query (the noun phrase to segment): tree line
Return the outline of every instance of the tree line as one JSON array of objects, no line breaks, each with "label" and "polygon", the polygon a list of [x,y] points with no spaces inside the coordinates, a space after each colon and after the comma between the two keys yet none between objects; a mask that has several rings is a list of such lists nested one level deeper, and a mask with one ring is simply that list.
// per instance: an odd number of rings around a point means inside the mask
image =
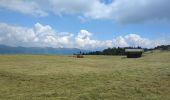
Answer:
[{"label": "tree line", "polygon": [[94,51],[86,53],[81,53],[84,55],[126,55],[125,50],[126,49],[144,49],[144,52],[148,51],[157,50],[155,49],[166,50],[170,50],[170,45],[160,45],[162,46],[158,46],[154,48],[143,48],[139,46],[137,47],[118,47],[108,48],[101,51]]}]

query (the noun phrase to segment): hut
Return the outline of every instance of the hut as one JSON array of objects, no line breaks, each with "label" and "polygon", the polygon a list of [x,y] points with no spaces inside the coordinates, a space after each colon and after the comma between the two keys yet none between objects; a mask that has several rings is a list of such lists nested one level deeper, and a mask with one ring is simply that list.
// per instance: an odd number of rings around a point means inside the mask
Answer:
[{"label": "hut", "polygon": [[141,57],[144,50],[142,49],[125,49],[125,52],[127,56],[127,58],[137,58]]}]

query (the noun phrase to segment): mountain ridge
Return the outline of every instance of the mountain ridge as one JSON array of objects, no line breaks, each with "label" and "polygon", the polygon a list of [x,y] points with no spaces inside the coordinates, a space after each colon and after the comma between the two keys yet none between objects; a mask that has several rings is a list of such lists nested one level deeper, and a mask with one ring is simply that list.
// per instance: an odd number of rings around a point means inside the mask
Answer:
[{"label": "mountain ridge", "polygon": [[45,47],[25,47],[19,46],[15,47],[4,45],[0,45],[0,54],[19,54],[17,53],[21,54],[19,53],[30,54],[63,54],[67,55],[68,53],[68,55],[72,54],[76,54],[82,52],[89,52],[89,50],[85,50],[76,48],[61,48]]}]

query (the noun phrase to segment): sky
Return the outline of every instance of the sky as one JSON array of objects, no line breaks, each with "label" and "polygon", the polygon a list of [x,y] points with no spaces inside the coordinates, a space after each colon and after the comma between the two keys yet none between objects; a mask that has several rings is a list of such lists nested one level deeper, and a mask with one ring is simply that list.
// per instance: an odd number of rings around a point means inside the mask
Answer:
[{"label": "sky", "polygon": [[165,45],[170,44],[170,0],[0,0],[0,44],[5,45],[13,46],[34,47],[43,47],[66,48],[78,48],[91,50],[95,50],[102,49],[110,47],[117,47],[138,46],[150,48],[160,45]]}]

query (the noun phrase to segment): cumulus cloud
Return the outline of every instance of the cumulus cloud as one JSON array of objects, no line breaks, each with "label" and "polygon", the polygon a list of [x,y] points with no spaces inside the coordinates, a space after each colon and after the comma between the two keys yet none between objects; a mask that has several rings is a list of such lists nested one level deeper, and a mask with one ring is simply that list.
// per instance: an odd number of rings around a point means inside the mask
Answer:
[{"label": "cumulus cloud", "polygon": [[[155,42],[158,40],[153,40],[146,38],[139,36],[141,35],[135,34],[127,34],[129,35],[122,36],[116,37],[118,38],[113,39],[114,46],[119,47],[126,47],[131,46],[135,47],[139,46],[144,47],[153,47],[159,45]],[[159,43],[161,44],[160,40]]]},{"label": "cumulus cloud", "polygon": [[151,46],[152,42],[152,41],[146,38],[142,38],[142,37],[136,34],[128,34],[130,35],[126,35],[125,38],[129,43],[130,45],[135,46],[143,46],[141,47],[146,46],[144,47],[148,46],[147,47],[150,46]]},{"label": "cumulus cloud", "polygon": [[13,45],[18,45],[20,42],[20,44],[30,41],[36,41],[36,39],[37,41],[36,36],[33,29],[26,28],[24,27],[11,26],[9,25],[4,23],[0,23],[0,35],[1,39],[0,43],[2,44]]},{"label": "cumulus cloud", "polygon": [[129,46],[129,45],[125,39],[124,37],[120,36],[115,39],[113,39],[114,46],[119,47],[125,47]]},{"label": "cumulus cloud", "polygon": [[20,12],[21,13],[29,14],[39,16],[47,16],[49,12],[58,15],[62,16],[64,14],[71,14],[81,16],[81,18],[100,19],[110,19],[117,22],[122,23],[136,23],[149,21],[156,20],[170,20],[170,7],[169,5],[170,1],[168,0],[76,0],[72,1],[66,0],[19,0],[0,0],[0,9],[4,8],[7,9]]},{"label": "cumulus cloud", "polygon": [[92,39],[92,33],[91,33],[86,30],[80,30],[80,31],[76,37],[75,38],[75,46],[77,46],[79,48],[90,48],[94,49],[97,48],[102,48],[113,47],[113,41],[111,40],[106,40],[104,41]]},{"label": "cumulus cloud", "polygon": [[94,40],[93,40],[90,38],[92,34],[86,30],[80,30],[80,31],[76,37],[75,38],[76,44],[80,47],[90,47],[88,46],[92,47],[96,47],[99,43],[100,45],[100,41]]},{"label": "cumulus cloud", "polygon": [[41,47],[57,47],[74,48],[72,47],[79,48],[87,48],[91,49],[105,47],[112,47],[113,45],[112,40],[101,41],[99,40],[92,39],[92,33],[91,33],[86,30],[80,30],[80,31],[77,36],[74,37],[74,35],[68,32],[56,32],[51,26],[47,25],[43,25],[39,23],[36,23],[33,28],[24,27],[20,26],[11,25],[4,23],[0,23],[0,44],[8,45],[13,46],[21,46],[32,47],[36,46]]},{"label": "cumulus cloud", "polygon": [[59,48],[57,47],[69,48],[73,48],[92,49],[99,49],[111,47],[119,47],[136,46],[149,47],[153,47],[159,45],[166,44],[170,44],[169,38],[162,38],[154,40],[153,40],[146,38],[143,37],[137,34],[128,34],[124,36],[118,36],[118,37],[106,40],[101,40],[93,39],[93,35],[92,33],[88,31],[83,29],[78,32],[77,35],[74,36],[74,35],[68,32],[56,32],[51,26],[47,25],[43,25],[39,23],[37,23],[31,28],[19,26],[11,25],[4,23],[0,23],[0,44],[8,45],[13,46],[35,47],[52,47]]},{"label": "cumulus cloud", "polygon": [[79,48],[93,48],[91,49],[99,48],[116,47],[126,47],[131,46],[136,47],[138,46],[150,48],[153,47],[160,45],[170,44],[169,37],[168,39],[162,38],[153,40],[146,38],[139,36],[141,35],[135,34],[128,34],[124,36],[119,36],[115,38],[108,40],[104,40],[104,41],[92,39],[92,33],[91,33],[86,30],[80,30],[80,31],[76,37],[75,36],[75,41],[76,45],[74,46],[77,46]]},{"label": "cumulus cloud", "polygon": [[0,43],[2,44],[14,46],[27,46],[32,47],[36,46],[41,47],[71,47],[72,45],[72,44],[71,40],[70,40],[73,35],[70,33],[59,35],[62,33],[58,33],[48,25],[43,25],[39,23],[36,23],[33,28],[22,27],[20,26],[9,25],[4,23],[0,23]]}]

